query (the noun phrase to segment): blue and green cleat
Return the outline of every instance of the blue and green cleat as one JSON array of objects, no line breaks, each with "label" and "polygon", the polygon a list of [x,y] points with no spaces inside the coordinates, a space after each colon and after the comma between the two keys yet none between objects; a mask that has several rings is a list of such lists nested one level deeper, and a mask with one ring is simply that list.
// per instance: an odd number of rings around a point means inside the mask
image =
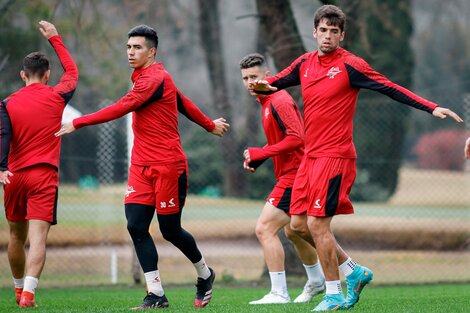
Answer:
[{"label": "blue and green cleat", "polygon": [[343,294],[339,293],[340,294],[327,294],[324,296],[324,300],[317,305],[312,311],[314,312],[321,311],[330,311],[343,310],[347,309],[346,302],[346,301]]},{"label": "blue and green cleat", "polygon": [[373,278],[373,272],[369,269],[365,267],[356,264],[354,271],[346,278],[347,292],[346,303],[348,308],[353,307],[359,300],[359,296],[365,286],[371,282]]}]

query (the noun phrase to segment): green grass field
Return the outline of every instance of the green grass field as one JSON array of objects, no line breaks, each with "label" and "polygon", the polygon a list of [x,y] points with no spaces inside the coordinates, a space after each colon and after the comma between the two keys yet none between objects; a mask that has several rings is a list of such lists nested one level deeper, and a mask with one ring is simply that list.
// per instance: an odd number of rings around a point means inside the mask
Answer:
[{"label": "green grass field", "polygon": [[[362,299],[350,312],[384,312],[388,313],[419,312],[444,312],[448,313],[469,312],[470,308],[470,284],[449,285],[373,287],[367,287],[362,294]],[[132,287],[126,287],[97,288],[41,289],[37,290],[38,306],[33,312],[128,312],[130,307],[140,304],[143,294],[143,290]],[[166,287],[166,293],[171,305],[165,312],[208,312],[236,313],[263,312],[269,313],[282,312],[309,312],[322,298],[317,296],[310,304],[265,305],[259,306],[248,305],[247,302],[262,297],[267,290],[258,288],[219,288],[215,287],[213,299],[209,306],[203,309],[195,309],[192,304],[194,293],[194,288],[174,287]],[[24,309],[19,309],[14,300],[13,290],[7,289],[0,289],[0,312],[24,312]],[[290,289],[291,298],[300,293],[300,289]]]}]

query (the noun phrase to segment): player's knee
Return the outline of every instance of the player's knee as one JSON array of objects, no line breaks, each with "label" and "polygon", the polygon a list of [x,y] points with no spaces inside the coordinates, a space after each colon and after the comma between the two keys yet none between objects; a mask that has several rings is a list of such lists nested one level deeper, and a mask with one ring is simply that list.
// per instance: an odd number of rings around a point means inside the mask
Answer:
[{"label": "player's knee", "polygon": [[172,243],[174,243],[178,241],[181,237],[182,231],[181,229],[175,229],[161,228],[161,232],[164,239]]},{"label": "player's knee", "polygon": [[130,235],[133,240],[140,240],[150,235],[148,229],[149,228],[143,228],[140,224],[136,223],[131,222],[133,221],[128,221],[127,225],[127,229]]},{"label": "player's knee", "polygon": [[294,241],[298,239],[299,237],[298,235],[293,229],[286,227],[284,230],[286,236],[290,241]]}]

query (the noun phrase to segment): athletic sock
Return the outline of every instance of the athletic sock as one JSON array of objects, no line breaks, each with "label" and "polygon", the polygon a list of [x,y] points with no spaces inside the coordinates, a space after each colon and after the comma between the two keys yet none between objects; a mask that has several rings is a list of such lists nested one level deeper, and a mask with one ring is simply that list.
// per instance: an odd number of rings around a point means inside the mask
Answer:
[{"label": "athletic sock", "polygon": [[271,283],[271,291],[274,291],[279,294],[283,296],[288,296],[287,285],[285,271],[281,271],[283,272],[269,272]]},{"label": "athletic sock", "polygon": [[19,279],[13,278],[14,286],[15,288],[22,289],[24,288],[24,277]]},{"label": "athletic sock", "polygon": [[204,257],[202,257],[200,261],[196,263],[193,263],[194,266],[197,272],[197,276],[205,280],[209,278],[211,274],[211,273],[204,259]]},{"label": "athletic sock", "polygon": [[317,261],[317,263],[312,265],[309,265],[303,264],[304,267],[308,278],[309,285],[318,286],[323,284],[325,280],[323,272],[321,267],[320,262]]},{"label": "athletic sock", "polygon": [[328,294],[338,294],[342,293],[341,281],[340,280],[336,280],[334,281],[327,281],[325,282],[326,286],[326,290],[325,293]]},{"label": "athletic sock", "polygon": [[39,279],[31,276],[26,276],[24,280],[24,286],[23,290],[30,293],[34,294],[38,284]]},{"label": "athletic sock", "polygon": [[146,281],[147,287],[147,291],[152,293],[158,296],[163,296],[164,292],[161,282],[160,277],[159,270],[154,270],[156,271],[152,271],[144,273],[144,274]]},{"label": "athletic sock", "polygon": [[346,277],[350,275],[354,271],[356,264],[353,260],[349,257],[345,262],[340,265],[339,266],[340,270],[343,272]]}]

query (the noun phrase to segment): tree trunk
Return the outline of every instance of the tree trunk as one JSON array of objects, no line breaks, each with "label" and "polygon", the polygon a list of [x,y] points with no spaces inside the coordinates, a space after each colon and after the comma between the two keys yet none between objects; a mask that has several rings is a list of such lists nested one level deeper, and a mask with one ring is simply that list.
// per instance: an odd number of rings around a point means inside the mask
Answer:
[{"label": "tree trunk", "polygon": [[[290,65],[295,59],[305,53],[307,53],[300,36],[291,7],[290,1],[280,0],[256,0],[259,17],[260,29],[260,35],[266,38],[264,41],[267,46],[267,54],[272,57],[275,68],[279,71]],[[288,89],[292,96],[298,103],[301,107],[301,92],[300,87],[293,87]]]},{"label": "tree trunk", "polygon": [[[223,53],[221,37],[221,26],[219,20],[218,0],[198,0],[199,7],[200,35],[202,46],[205,52],[206,60],[208,65],[210,81],[213,93],[213,99],[218,112],[230,123],[233,119],[232,112],[232,108],[227,95],[227,84],[225,76],[224,53]],[[245,177],[241,167],[243,147],[239,145],[235,136],[235,132],[232,130],[222,139],[221,144],[224,167],[224,195],[232,197],[240,197],[245,195],[245,182],[244,184]]]}]

